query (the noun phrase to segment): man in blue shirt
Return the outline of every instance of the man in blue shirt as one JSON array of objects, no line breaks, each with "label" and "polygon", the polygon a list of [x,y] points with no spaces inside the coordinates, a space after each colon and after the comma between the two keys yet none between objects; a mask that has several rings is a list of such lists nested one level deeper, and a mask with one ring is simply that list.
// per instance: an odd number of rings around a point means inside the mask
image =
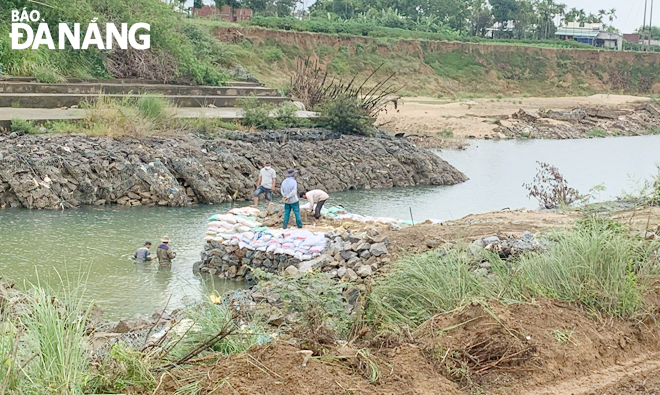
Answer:
[{"label": "man in blue shirt", "polygon": [[287,178],[281,183],[281,192],[284,199],[285,207],[284,206],[283,228],[287,228],[291,210],[293,210],[295,217],[297,228],[303,228],[300,211],[297,188],[297,182],[295,178],[296,171],[290,168],[287,172]]},{"label": "man in blue shirt", "polygon": [[152,253],[150,253],[151,242],[150,241],[146,241],[143,247],[139,248],[134,254],[135,260],[136,258],[136,263],[143,263],[147,261],[152,261],[152,257],[148,256]]}]

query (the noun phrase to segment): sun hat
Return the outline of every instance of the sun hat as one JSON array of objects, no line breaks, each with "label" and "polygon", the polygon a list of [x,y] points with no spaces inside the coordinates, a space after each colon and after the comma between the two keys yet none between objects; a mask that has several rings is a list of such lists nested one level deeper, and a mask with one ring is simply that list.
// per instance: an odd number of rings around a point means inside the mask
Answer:
[{"label": "sun hat", "polygon": [[170,240],[168,236],[163,236],[161,240],[162,243],[166,243],[170,242]]},{"label": "sun hat", "polygon": [[288,169],[287,172],[287,176],[292,176],[296,174],[298,172],[294,169]]}]

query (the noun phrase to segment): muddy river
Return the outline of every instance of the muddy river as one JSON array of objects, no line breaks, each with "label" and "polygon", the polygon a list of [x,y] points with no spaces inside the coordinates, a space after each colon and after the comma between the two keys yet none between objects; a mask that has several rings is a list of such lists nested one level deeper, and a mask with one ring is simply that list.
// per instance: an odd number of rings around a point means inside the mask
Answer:
[{"label": "muddy river", "polygon": [[[188,208],[139,207],[87,208],[65,211],[0,210],[0,276],[22,282],[58,284],[68,282],[85,285],[87,298],[101,306],[110,319],[152,312],[167,305],[170,310],[198,300],[211,291],[221,292],[242,286],[233,282],[204,280],[192,274],[192,264],[199,259],[206,219],[210,214],[227,211],[229,204]],[[660,136],[581,140],[475,141],[467,150],[438,152],[442,157],[470,177],[468,182],[453,186],[425,187],[385,190],[354,191],[332,194],[332,202],[341,204],[350,211],[365,214],[410,219],[411,211],[414,220],[435,219],[441,220],[456,219],[466,215],[505,208],[536,207],[536,202],[528,200],[522,184],[531,181],[536,172],[536,161],[545,161],[558,167],[572,186],[584,192],[595,185],[604,183],[607,189],[596,196],[603,200],[620,195],[623,189],[632,190],[641,178],[648,177],[656,172],[656,162],[660,162]],[[151,265],[135,265],[131,259],[132,254],[146,239],[157,245],[162,235],[168,235],[178,256],[172,270],[159,270]]]}]

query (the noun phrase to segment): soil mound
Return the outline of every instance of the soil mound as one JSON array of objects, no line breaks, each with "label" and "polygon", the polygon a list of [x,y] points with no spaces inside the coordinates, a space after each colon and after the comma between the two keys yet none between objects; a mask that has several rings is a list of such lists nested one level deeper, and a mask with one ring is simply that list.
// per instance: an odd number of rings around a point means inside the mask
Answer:
[{"label": "soil mound", "polygon": [[242,394],[297,395],[315,394],[324,395],[344,395],[348,393],[393,395],[406,394],[431,394],[444,395],[461,394],[457,386],[435,372],[418,347],[411,345],[403,345],[368,358],[378,365],[379,377],[374,382],[370,382],[369,373],[357,355],[357,350],[345,348],[336,350],[324,357],[311,357],[303,367],[305,357],[299,348],[283,343],[254,347],[244,353],[235,355],[212,364],[196,366],[188,369],[174,371],[164,377],[155,394],[160,395],[176,393],[181,387],[196,385],[200,390],[198,394],[219,393]]},{"label": "soil mound", "polygon": [[534,388],[588,374],[595,370],[611,366],[655,347],[655,329],[638,323],[613,320],[604,321],[592,318],[583,310],[570,304],[548,299],[540,299],[531,304],[519,304],[506,307],[492,301],[487,304],[474,304],[458,311],[439,315],[428,321],[414,335],[438,370],[465,388],[476,385],[490,392],[499,390],[508,393],[527,393]]}]

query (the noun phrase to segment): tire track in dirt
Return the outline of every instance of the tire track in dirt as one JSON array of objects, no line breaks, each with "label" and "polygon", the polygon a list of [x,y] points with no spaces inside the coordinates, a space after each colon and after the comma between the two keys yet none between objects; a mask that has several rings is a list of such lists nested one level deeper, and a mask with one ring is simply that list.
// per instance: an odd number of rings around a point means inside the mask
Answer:
[{"label": "tire track in dirt", "polygon": [[660,352],[653,352],[617,365],[597,371],[589,375],[576,378],[524,392],[528,395],[582,395],[591,394],[597,391],[614,385],[626,379],[656,371],[660,371]]}]

